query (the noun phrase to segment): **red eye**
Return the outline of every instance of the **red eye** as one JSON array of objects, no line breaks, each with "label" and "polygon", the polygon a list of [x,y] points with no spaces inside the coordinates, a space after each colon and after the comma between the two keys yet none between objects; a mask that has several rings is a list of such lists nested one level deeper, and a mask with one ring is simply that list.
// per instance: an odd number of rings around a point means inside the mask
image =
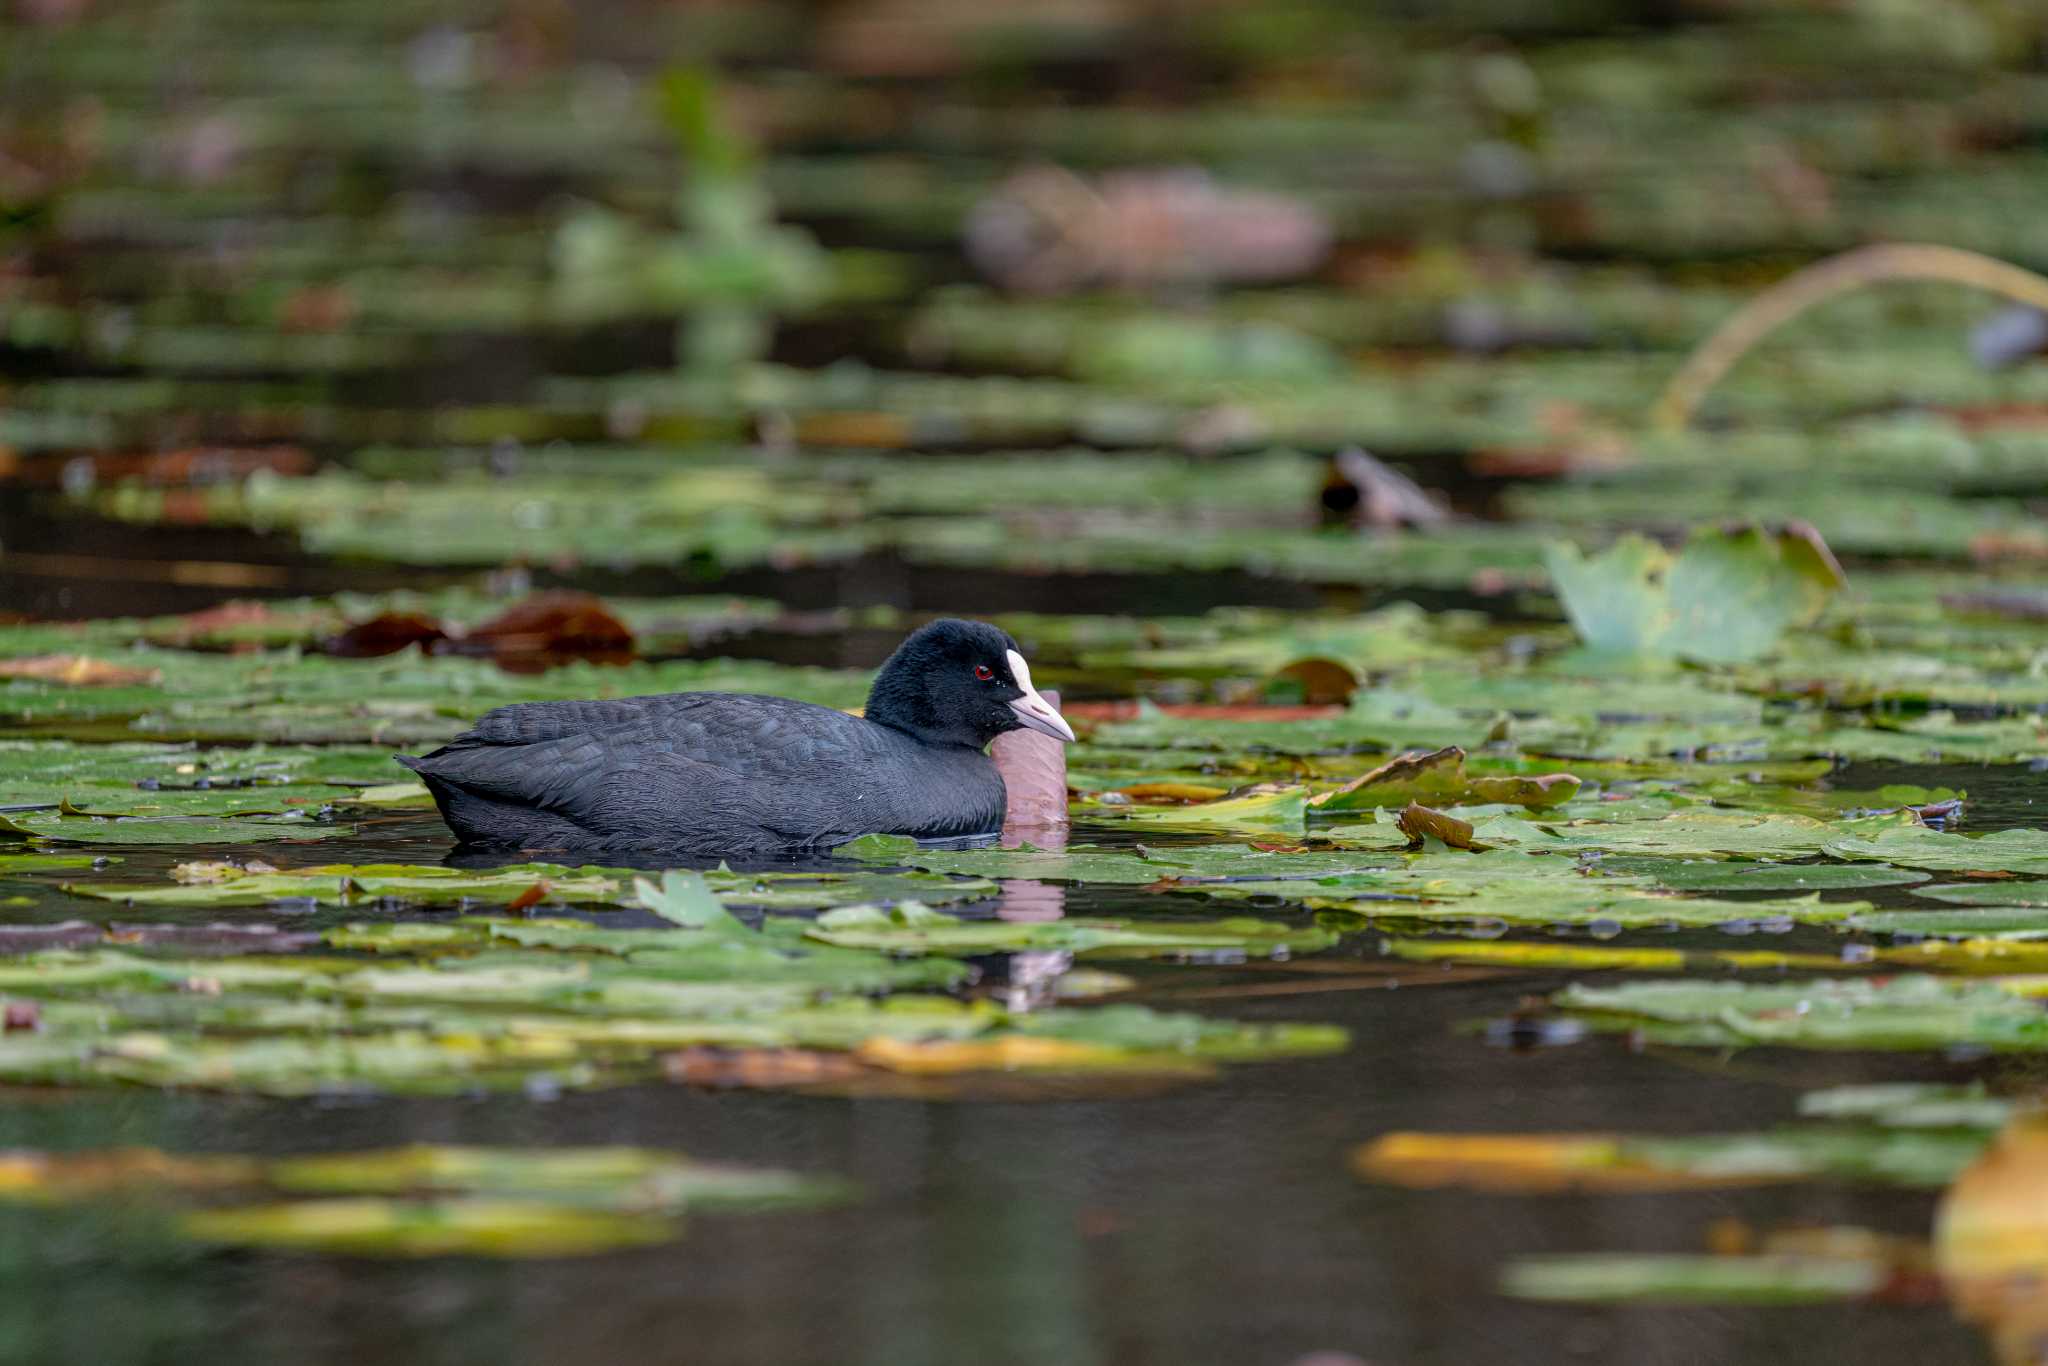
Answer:
[{"label": "red eye", "polygon": [[979,680],[986,681],[993,678],[993,670],[985,664],[977,664],[974,669],[974,675]]}]

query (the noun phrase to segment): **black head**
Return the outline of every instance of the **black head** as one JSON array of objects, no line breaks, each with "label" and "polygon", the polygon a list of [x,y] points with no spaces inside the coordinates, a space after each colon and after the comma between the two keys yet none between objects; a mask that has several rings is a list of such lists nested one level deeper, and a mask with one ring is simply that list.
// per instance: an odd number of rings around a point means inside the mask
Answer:
[{"label": "black head", "polygon": [[1070,742],[1073,732],[1032,685],[1029,670],[1014,639],[989,624],[946,618],[922,627],[905,640],[880,668],[864,711],[868,718],[931,743],[981,747],[1007,731],[1028,727]]}]

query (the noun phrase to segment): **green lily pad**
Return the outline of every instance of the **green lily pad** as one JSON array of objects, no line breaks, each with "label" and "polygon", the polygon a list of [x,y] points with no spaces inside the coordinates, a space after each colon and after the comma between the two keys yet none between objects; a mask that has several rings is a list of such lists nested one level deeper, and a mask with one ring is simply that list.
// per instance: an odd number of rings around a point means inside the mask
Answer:
[{"label": "green lily pad", "polygon": [[834,945],[896,953],[984,954],[998,951],[1061,950],[1088,957],[1211,957],[1224,954],[1278,957],[1328,948],[1338,940],[1336,934],[1321,928],[1293,929],[1271,921],[1248,918],[1193,922],[1175,921],[1141,922],[1068,918],[1041,922],[966,921],[907,902],[891,908],[850,907],[824,912],[806,932],[806,937]]},{"label": "green lily pad", "polygon": [[1726,1304],[1793,1305],[1865,1299],[1876,1295],[1890,1277],[1889,1269],[1879,1261],[1794,1255],[1731,1256],[1664,1254],[1575,1254],[1520,1259],[1510,1264],[1502,1276],[1502,1293],[1521,1299],[1585,1303]]},{"label": "green lily pad", "polygon": [[1712,529],[1696,531],[1676,558],[1644,537],[1626,536],[1590,560],[1569,544],[1554,547],[1545,561],[1567,615],[1587,648],[1596,653],[1635,658],[1681,657],[1707,663],[1735,663],[1758,658],[1771,650],[1787,629],[1813,622],[1844,583],[1840,569],[1814,533],[1786,532],[1772,535],[1753,527],[1735,531]]},{"label": "green lily pad", "polygon": [[1652,879],[1660,886],[1679,891],[1757,891],[1761,892],[1846,890],[1913,884],[1927,881],[1928,873],[1877,866],[1671,858],[1636,855],[1603,856],[1591,870],[1596,874],[1618,874]]},{"label": "green lily pad", "polygon": [[2035,910],[2024,907],[1959,907],[1947,910],[1904,910],[1868,912],[1855,916],[1850,928],[1876,933],[1914,935],[1962,939],[1982,938],[2025,939],[2048,937],[2048,909]]},{"label": "green lily pad", "polygon": [[61,843],[135,845],[194,845],[323,840],[354,834],[353,825],[317,821],[298,813],[275,817],[219,818],[167,816],[103,817],[61,812],[18,812],[0,816],[0,836]]},{"label": "green lily pad", "polygon": [[1940,883],[1914,888],[1913,895],[1932,900],[1970,906],[1997,906],[2048,910],[2048,881],[1973,881],[1957,883]]},{"label": "green lily pad", "polygon": [[[909,865],[930,872],[957,873],[996,879],[1025,878],[1055,881],[1143,885],[1166,879],[1242,878],[1309,879],[1377,866],[1372,852],[1316,849],[1297,853],[1264,850],[1241,844],[1183,845],[1113,849],[1078,844],[1062,851],[1016,848],[936,849],[901,836],[868,836],[838,847],[836,854],[872,862]],[[1407,838],[1391,827],[1369,827],[1375,845],[1389,850],[1406,846]]]},{"label": "green lily pad", "polygon": [[[1890,1128],[1958,1129],[1966,1127],[1993,1131],[2003,1126],[2020,1107],[2015,1102],[1991,1095],[1982,1084],[1883,1083],[1835,1087],[1802,1095],[1798,1109],[1802,1116],[1838,1120],[1854,1120]],[[1946,1185],[1946,1177],[1928,1184]]]},{"label": "green lily pad", "polygon": [[[528,904],[598,907],[635,905],[635,872],[625,869],[533,863],[478,870],[432,865],[323,865],[253,873],[230,864],[190,863],[174,867],[172,885],[87,882],[66,883],[73,894],[140,905],[204,907],[248,906],[310,901],[324,906],[359,906],[378,902],[422,905],[501,904],[532,898]],[[815,910],[841,905],[916,900],[940,903],[994,895],[994,882],[922,873],[737,873],[722,868],[694,875],[700,886],[726,904],[778,910]]]},{"label": "green lily pad", "polygon": [[2035,875],[2048,874],[2048,830],[2009,829],[1978,836],[1936,830],[1916,823],[1861,837],[1847,837],[1828,841],[1823,852],[1840,859],[1882,861],[1906,867],[1952,872],[1998,872]]},{"label": "green lily pad", "polygon": [[1558,1006],[1609,1027],[1635,1029],[1652,1040],[1693,1045],[1925,1051],[1971,1046],[2007,1051],[2048,1050],[2048,1015],[2034,1002],[1989,983],[1911,975],[1883,979],[1817,980],[1776,983],[1657,981],[1606,987],[1571,986],[1552,998]]}]

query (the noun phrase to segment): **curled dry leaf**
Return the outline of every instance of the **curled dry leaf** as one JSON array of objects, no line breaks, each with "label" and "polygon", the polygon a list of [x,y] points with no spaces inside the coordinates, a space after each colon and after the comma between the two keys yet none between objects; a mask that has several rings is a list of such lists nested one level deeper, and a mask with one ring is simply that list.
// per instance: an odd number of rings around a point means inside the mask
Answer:
[{"label": "curled dry leaf", "polygon": [[1429,839],[1435,839],[1453,848],[1471,850],[1481,847],[1475,845],[1473,828],[1469,823],[1411,801],[1399,814],[1397,825],[1417,846]]}]

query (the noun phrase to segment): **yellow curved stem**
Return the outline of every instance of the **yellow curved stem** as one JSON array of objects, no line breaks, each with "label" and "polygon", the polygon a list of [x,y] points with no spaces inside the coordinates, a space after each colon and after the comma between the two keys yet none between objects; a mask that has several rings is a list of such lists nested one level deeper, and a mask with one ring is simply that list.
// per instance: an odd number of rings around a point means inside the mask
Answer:
[{"label": "yellow curved stem", "polygon": [[1869,283],[1901,279],[1941,280],[1982,289],[2048,311],[2048,277],[1973,251],[1935,244],[1875,244],[1850,250],[1801,269],[1745,304],[1689,355],[1651,409],[1652,425],[1665,430],[1683,430],[1710,389],[1762,338],[1817,303]]}]

